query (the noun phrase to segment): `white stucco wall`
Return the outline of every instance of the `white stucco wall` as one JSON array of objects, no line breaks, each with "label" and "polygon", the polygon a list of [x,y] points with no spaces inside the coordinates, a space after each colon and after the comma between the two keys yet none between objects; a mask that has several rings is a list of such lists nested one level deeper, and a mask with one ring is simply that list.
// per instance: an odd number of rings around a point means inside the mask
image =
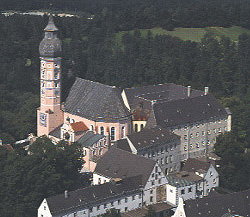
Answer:
[{"label": "white stucco wall", "polygon": [[178,200],[177,193],[177,188],[174,186],[167,184],[167,202],[174,205],[177,205],[178,201],[176,200]]},{"label": "white stucco wall", "polygon": [[[157,164],[156,164],[152,171],[150,176],[144,188],[144,197],[143,199],[146,205],[152,204],[156,203],[157,195],[156,196],[157,191],[157,187],[166,186],[167,182],[167,180],[164,174],[161,169],[161,167]],[[153,197],[153,201],[150,201],[151,197]],[[165,198],[166,196],[166,191],[165,193]]]},{"label": "white stucco wall", "polygon": [[[105,183],[110,181],[111,179],[100,175],[96,173],[93,173],[93,185],[96,185]],[[101,181],[99,184],[99,179]]]},{"label": "white stucco wall", "polygon": [[52,217],[52,216],[49,209],[47,202],[47,201],[48,200],[44,199],[41,204],[39,208],[38,209],[38,217]]},{"label": "white stucco wall", "polygon": [[179,198],[179,203],[174,215],[171,217],[186,217],[184,207],[184,202],[182,198]]}]

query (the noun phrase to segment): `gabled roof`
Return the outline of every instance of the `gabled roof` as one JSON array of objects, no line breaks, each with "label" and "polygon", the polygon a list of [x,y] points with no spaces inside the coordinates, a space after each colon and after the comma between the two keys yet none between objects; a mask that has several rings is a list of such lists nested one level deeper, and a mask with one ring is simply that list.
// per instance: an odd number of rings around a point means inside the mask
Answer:
[{"label": "gabled roof", "polygon": [[199,96],[194,98],[190,98],[172,101],[157,103],[153,104],[154,113],[157,125],[164,127],[171,127],[200,121],[205,120],[212,118],[218,118],[225,117],[227,114],[226,110],[222,107],[212,95],[208,94],[208,95]]},{"label": "gabled roof", "polygon": [[63,124],[62,124],[49,133],[49,135],[59,139],[61,139],[61,128]]},{"label": "gabled roof", "polygon": [[77,142],[85,147],[87,147],[91,146],[96,143],[100,140],[106,136],[99,134],[95,134],[91,131],[88,131],[88,132],[78,139]]},{"label": "gabled roof", "polygon": [[65,103],[65,111],[78,116],[84,117],[91,120],[100,121],[114,121],[118,120],[122,118],[126,118],[129,114],[127,109],[122,101],[121,92],[118,88],[87,80],[79,78],[76,78],[76,80],[72,87],[68,96]]},{"label": "gabled roof", "polygon": [[157,127],[149,129],[143,129],[142,131],[135,133],[131,134],[127,136],[137,150],[152,146],[166,144],[171,141],[180,139],[181,138],[177,135],[161,127],[157,126]]},{"label": "gabled roof", "polygon": [[206,217],[221,217],[224,215],[229,213],[245,217],[250,215],[250,190],[246,190],[246,191],[237,192],[229,194],[221,194],[216,196],[210,197],[206,197],[194,200],[189,200],[185,201],[185,205],[184,208],[186,216],[187,217],[201,217],[199,216]]},{"label": "gabled roof", "polygon": [[[171,83],[168,83],[164,84],[150,85],[146,86],[129,88],[124,89],[125,92],[131,109],[133,110],[134,109],[138,106],[139,102],[144,101],[144,102],[147,108],[148,106],[146,102],[150,102],[154,101],[156,102],[165,101],[169,101],[183,99],[187,98],[187,87],[182,86]],[[203,95],[203,91],[195,90],[196,89],[191,89],[191,94],[190,96],[191,98]]]},{"label": "gabled roof", "polygon": [[68,193],[68,198],[65,198],[64,194],[57,195],[49,198],[46,198],[51,214],[59,213],[65,211],[79,207],[91,207],[101,203],[105,203],[105,201],[109,201],[118,197],[124,197],[127,195],[136,194],[134,193],[140,192],[141,180],[141,176],[135,176],[137,177],[132,177],[124,179],[118,182],[111,182],[100,185],[96,185],[72,191]]},{"label": "gabled roof", "polygon": [[133,152],[132,151],[129,145],[127,138],[123,138],[125,139],[117,140],[114,145],[114,146],[119,149],[129,152]]},{"label": "gabled roof", "polygon": [[87,126],[82,122],[81,121],[79,122],[72,123],[70,124],[72,129],[73,129],[74,132],[77,132],[89,130]]},{"label": "gabled roof", "polygon": [[207,162],[201,161],[195,158],[191,158],[187,159],[182,169],[182,171],[195,172],[199,170],[209,171],[207,170],[209,169],[211,164]]},{"label": "gabled roof", "polygon": [[180,172],[167,175],[168,184],[169,184],[176,187],[182,187],[191,185],[196,183],[197,182],[201,181],[203,178],[197,175],[193,172],[180,171]]},{"label": "gabled roof", "polygon": [[102,156],[100,160],[97,161],[97,164],[94,172],[103,176],[110,178],[119,178],[123,179],[123,178],[135,176],[140,175],[142,175],[142,184],[144,185],[147,183],[148,179],[152,172],[154,167],[156,164],[156,162],[150,159],[143,157],[112,147]]}]

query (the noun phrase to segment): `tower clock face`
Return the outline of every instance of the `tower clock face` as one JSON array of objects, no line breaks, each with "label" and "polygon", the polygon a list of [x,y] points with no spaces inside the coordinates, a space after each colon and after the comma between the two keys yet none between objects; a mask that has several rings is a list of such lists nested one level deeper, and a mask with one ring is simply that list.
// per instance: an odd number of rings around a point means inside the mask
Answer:
[{"label": "tower clock face", "polygon": [[40,113],[40,125],[46,127],[47,125],[47,115],[43,113]]}]

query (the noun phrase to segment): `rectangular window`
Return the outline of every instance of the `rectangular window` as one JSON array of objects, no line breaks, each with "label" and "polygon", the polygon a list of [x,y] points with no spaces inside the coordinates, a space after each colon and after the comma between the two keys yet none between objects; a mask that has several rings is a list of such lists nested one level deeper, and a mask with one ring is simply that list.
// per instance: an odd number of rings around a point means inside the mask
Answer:
[{"label": "rectangular window", "polygon": [[171,154],[169,158],[170,163],[174,162],[173,161],[173,156]]},{"label": "rectangular window", "polygon": [[126,196],[125,201],[126,204],[128,202],[128,198]]},{"label": "rectangular window", "polygon": [[155,170],[156,174],[158,171],[158,167],[156,165]]},{"label": "rectangular window", "polygon": [[150,196],[150,202],[153,202],[153,196]]},{"label": "rectangular window", "polygon": [[188,192],[192,192],[192,188],[190,186],[188,189]]},{"label": "rectangular window", "polygon": [[121,204],[121,200],[118,200],[118,205],[120,205]]},{"label": "rectangular window", "polygon": [[97,209],[98,210],[100,210],[100,206],[98,204]]},{"label": "rectangular window", "polygon": [[132,196],[132,200],[135,200],[135,196]]},{"label": "rectangular window", "polygon": [[151,185],[153,186],[154,185],[154,181],[151,181]]},{"label": "rectangular window", "polygon": [[168,164],[168,157],[165,158],[165,163]]},{"label": "rectangular window", "polygon": [[125,212],[127,212],[128,211],[128,207],[125,207]]},{"label": "rectangular window", "polygon": [[170,193],[173,193],[173,191],[174,190],[170,189]]},{"label": "rectangular window", "polygon": [[182,189],[181,192],[182,195],[185,194],[185,189]]}]

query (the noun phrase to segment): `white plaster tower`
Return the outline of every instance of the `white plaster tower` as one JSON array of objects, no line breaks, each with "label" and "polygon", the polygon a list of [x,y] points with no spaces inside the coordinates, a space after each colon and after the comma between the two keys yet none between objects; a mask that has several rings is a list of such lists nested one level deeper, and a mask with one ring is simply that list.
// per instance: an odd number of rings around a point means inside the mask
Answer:
[{"label": "white plaster tower", "polygon": [[62,53],[61,42],[57,37],[57,32],[58,30],[54,23],[52,15],[51,17],[50,15],[48,24],[44,30],[45,31],[45,35],[39,46],[40,58],[40,107],[37,111],[37,136],[48,135],[53,130],[63,123],[63,112],[61,108],[61,51]]}]

